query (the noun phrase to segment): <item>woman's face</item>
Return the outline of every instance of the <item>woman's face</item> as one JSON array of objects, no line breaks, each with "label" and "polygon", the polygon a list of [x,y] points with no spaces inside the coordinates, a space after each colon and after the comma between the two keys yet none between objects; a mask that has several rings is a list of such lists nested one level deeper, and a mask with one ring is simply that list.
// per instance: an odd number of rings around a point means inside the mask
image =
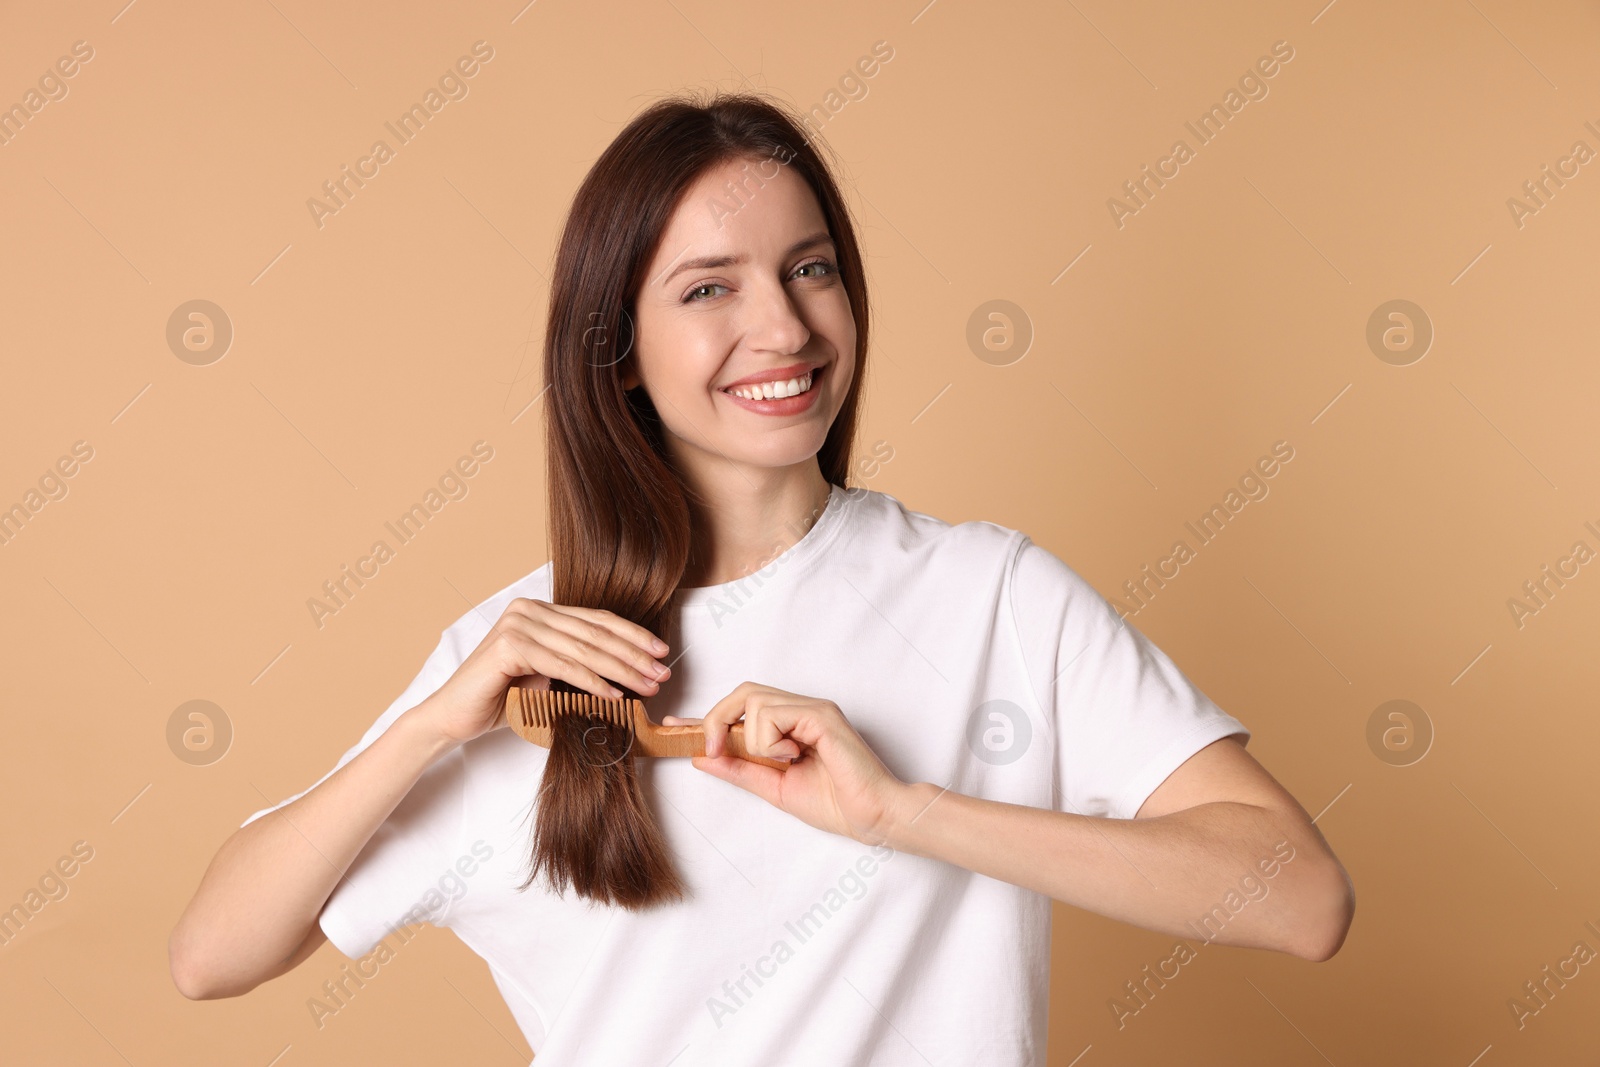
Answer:
[{"label": "woman's face", "polygon": [[[816,456],[847,394],[854,374],[856,331],[848,297],[838,273],[836,250],[817,201],[804,179],[770,158],[733,161],[711,169],[689,188],[670,221],[635,302],[635,346],[622,365],[625,389],[642,384],[662,420],[675,461],[711,479],[723,476],[728,464],[764,468],[792,466]],[[759,399],[740,398],[754,378]]]}]

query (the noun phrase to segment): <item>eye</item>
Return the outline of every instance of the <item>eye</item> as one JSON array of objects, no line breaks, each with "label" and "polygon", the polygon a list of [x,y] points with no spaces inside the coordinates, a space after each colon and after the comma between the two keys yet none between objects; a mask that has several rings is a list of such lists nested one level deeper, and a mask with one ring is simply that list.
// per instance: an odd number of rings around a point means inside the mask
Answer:
[{"label": "eye", "polygon": [[838,274],[838,269],[835,264],[828,260],[820,258],[800,265],[796,270],[797,275],[802,270],[818,268],[825,268],[824,275],[813,274],[809,276],[814,278],[831,276]]},{"label": "eye", "polygon": [[683,299],[682,303],[696,302],[701,299],[698,295],[702,290],[713,289],[724,289],[727,287],[716,283],[704,283],[691,289],[687,295]]},{"label": "eye", "polygon": [[[814,280],[838,275],[838,268],[834,263],[824,258],[819,258],[802,264],[795,268],[795,275],[810,278]],[[682,303],[703,302],[716,295],[715,291],[701,295],[706,290],[725,289],[729,288],[719,283],[708,282],[695,286],[682,299]],[[810,270],[814,272],[819,269],[823,272],[802,276],[800,272]]]}]

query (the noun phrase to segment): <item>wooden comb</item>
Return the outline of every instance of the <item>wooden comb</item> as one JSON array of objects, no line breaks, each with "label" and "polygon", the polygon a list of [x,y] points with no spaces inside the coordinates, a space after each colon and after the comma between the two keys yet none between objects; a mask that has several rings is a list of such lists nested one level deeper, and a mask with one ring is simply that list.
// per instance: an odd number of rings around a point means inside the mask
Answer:
[{"label": "wooden comb", "polygon": [[[560,692],[512,685],[508,688],[505,707],[506,721],[518,735],[528,741],[546,748],[551,746],[554,716],[565,714],[585,715],[623,729],[630,738],[630,754],[653,757],[687,757],[705,754],[706,738],[701,724],[659,725],[649,719],[642,701],[635,698],[614,699],[601,697],[585,692]],[[790,765],[786,761],[750,754],[746,749],[742,722],[734,722],[724,742],[724,753],[784,771]]]}]

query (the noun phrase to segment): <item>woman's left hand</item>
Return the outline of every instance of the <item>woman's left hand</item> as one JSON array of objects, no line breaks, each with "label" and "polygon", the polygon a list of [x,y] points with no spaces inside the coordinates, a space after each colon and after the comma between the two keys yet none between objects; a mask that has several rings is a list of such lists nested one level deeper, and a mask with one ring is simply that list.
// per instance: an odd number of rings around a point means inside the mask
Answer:
[{"label": "woman's left hand", "polygon": [[[909,796],[908,786],[889,771],[831,701],[804,696],[747,681],[715,705],[702,720],[664,716],[663,725],[703,723],[707,755],[693,757],[694,766],[754,794],[812,826],[868,844],[883,843]],[[781,759],[794,757],[788,769],[781,770],[725,754],[725,739],[730,725],[742,718],[745,745],[751,754]]]}]

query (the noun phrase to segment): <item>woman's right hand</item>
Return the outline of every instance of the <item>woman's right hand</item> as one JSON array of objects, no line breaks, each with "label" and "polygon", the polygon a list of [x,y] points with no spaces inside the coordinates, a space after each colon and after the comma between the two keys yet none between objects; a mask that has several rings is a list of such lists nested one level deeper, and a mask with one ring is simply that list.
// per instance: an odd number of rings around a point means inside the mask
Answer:
[{"label": "woman's right hand", "polygon": [[609,683],[613,679],[644,695],[654,694],[671,670],[658,660],[670,650],[650,631],[607,610],[560,605],[522,597],[513,599],[480,643],[440,688],[413,710],[448,742],[459,744],[508,725],[504,714],[505,696],[513,680],[527,688],[548,689],[553,677],[598,696],[619,698],[624,695]]}]

